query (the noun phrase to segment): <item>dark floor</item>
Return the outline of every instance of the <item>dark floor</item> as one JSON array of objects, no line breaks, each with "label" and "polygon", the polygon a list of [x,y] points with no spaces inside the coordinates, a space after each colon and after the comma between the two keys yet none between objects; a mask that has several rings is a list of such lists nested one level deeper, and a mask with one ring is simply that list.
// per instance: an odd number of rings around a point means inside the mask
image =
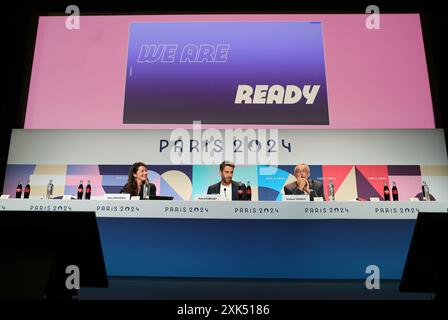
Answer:
[{"label": "dark floor", "polygon": [[148,278],[126,277],[110,277],[109,282],[109,288],[81,288],[78,298],[80,300],[98,299],[112,300],[116,299],[125,300],[129,299],[136,300],[255,300],[288,300],[295,299],[306,300],[310,299],[315,300],[400,300],[430,300],[434,298],[434,294],[424,293],[399,293],[399,280],[383,280],[380,284],[380,289],[367,290],[365,286],[364,280],[337,281],[333,280],[281,280],[239,279],[202,279],[180,278]]}]

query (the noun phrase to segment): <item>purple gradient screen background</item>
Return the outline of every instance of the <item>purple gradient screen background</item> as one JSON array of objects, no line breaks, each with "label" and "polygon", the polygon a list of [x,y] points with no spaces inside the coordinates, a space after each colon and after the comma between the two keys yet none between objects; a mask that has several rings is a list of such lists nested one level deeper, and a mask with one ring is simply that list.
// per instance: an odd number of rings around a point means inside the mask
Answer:
[{"label": "purple gradient screen background", "polygon": [[[227,22],[216,23],[205,22],[201,23],[132,23],[130,29],[124,112],[124,123],[193,123],[196,119],[206,123],[231,124],[328,124],[328,112],[322,32],[322,25],[318,22]],[[304,96],[295,104],[235,104],[235,98],[239,84],[250,85],[253,89],[257,85],[295,85],[302,89],[304,85],[321,85],[313,104],[307,104]],[[204,43],[213,46],[224,44],[229,46],[227,57],[223,62],[211,62],[181,61],[183,49],[190,44],[194,44],[198,47]],[[165,44],[177,45],[172,62],[165,59],[156,60]],[[143,45],[158,45],[157,49],[148,53],[149,62],[144,62]]]},{"label": "purple gradient screen background", "polygon": [[[189,127],[193,125],[161,124],[123,124],[129,31],[131,23],[144,22],[306,22],[316,21],[322,24],[323,42],[328,102],[329,125],[313,125],[312,128],[434,128],[434,119],[419,14],[381,14],[381,30],[368,30],[365,26],[366,14],[326,15],[287,15],[223,15],[81,16],[80,30],[67,30],[65,26],[66,17],[46,16],[39,19],[25,121],[25,128],[89,129],[154,128]],[[202,127],[246,127],[239,124],[209,124]],[[310,125],[277,125],[278,128],[310,128]],[[255,125],[249,127],[269,128],[274,125]]]}]

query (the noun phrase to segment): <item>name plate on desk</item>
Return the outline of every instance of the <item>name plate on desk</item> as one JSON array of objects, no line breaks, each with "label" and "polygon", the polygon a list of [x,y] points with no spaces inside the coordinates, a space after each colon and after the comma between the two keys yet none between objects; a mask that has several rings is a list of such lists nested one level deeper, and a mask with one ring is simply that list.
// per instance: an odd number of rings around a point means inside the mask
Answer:
[{"label": "name plate on desk", "polygon": [[219,194],[199,194],[195,196],[195,200],[200,201],[214,201],[219,200],[221,199]]},{"label": "name plate on desk", "polygon": [[42,200],[46,198],[43,196],[30,196],[30,198],[28,199],[33,200]]},{"label": "name plate on desk", "polygon": [[305,201],[309,202],[310,200],[310,196],[305,194],[301,194],[303,195],[283,195],[283,201]]},{"label": "name plate on desk", "polygon": [[104,199],[109,200],[130,200],[130,194],[105,194],[104,197]]},{"label": "name plate on desk", "polygon": [[0,199],[8,199],[10,195],[4,194],[6,195],[1,195]]}]

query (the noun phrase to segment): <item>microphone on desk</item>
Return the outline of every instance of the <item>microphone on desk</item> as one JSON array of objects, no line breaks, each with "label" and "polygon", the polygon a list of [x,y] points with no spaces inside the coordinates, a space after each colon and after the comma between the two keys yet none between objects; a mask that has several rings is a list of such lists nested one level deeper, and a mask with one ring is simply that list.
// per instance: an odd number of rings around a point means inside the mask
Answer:
[{"label": "microphone on desk", "polygon": [[150,191],[150,186],[149,181],[147,178],[143,186],[143,199],[149,199]]},{"label": "microphone on desk", "polygon": [[309,181],[311,182],[309,186],[310,193],[309,191],[310,196],[310,200],[313,201],[314,201],[314,193],[313,195],[314,189],[313,191],[314,185],[314,180],[312,179]]}]

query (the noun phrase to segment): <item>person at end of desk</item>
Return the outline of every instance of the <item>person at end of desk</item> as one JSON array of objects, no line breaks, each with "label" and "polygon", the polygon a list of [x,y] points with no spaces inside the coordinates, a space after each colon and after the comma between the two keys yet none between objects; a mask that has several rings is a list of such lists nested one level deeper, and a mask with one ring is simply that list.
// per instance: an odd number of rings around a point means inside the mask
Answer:
[{"label": "person at end of desk", "polygon": [[133,196],[138,196],[143,200],[143,187],[145,183],[149,184],[150,195],[156,195],[156,188],[155,184],[148,182],[148,169],[146,164],[142,162],[135,162],[131,167],[129,171],[127,182],[119,193],[127,193]]},{"label": "person at end of desk", "polygon": [[310,200],[313,201],[315,197],[322,197],[325,201],[323,185],[322,182],[313,179],[309,180],[310,173],[310,169],[308,165],[303,163],[299,163],[301,164],[297,164],[294,170],[294,174],[296,181],[288,184],[284,186],[284,195],[300,195],[305,194],[310,195]]},{"label": "person at end of desk", "polygon": [[[229,201],[234,200],[238,200],[238,188],[240,183],[233,181],[233,176],[235,165],[232,161],[223,161],[220,165],[219,169],[221,177],[221,181],[208,187],[207,194],[220,194],[221,200],[225,200]],[[247,200],[246,189],[245,184],[241,183],[242,191],[242,200]]]}]

